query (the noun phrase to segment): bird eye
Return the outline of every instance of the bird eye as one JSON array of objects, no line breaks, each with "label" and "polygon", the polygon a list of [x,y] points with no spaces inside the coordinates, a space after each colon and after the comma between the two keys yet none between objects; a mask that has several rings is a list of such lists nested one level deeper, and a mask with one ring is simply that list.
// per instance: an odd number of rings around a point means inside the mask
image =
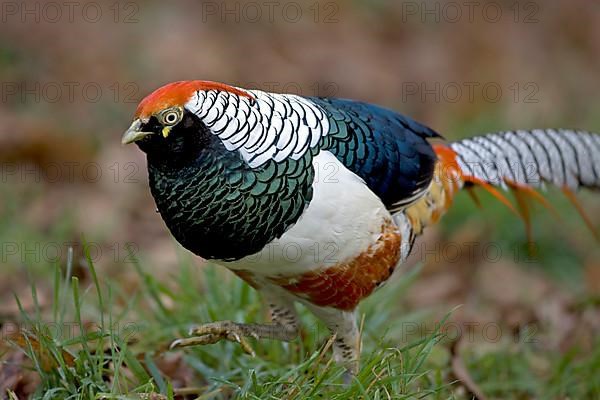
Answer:
[{"label": "bird eye", "polygon": [[167,125],[173,125],[179,121],[180,117],[180,113],[178,112],[173,110],[168,112],[163,115],[163,123]]}]

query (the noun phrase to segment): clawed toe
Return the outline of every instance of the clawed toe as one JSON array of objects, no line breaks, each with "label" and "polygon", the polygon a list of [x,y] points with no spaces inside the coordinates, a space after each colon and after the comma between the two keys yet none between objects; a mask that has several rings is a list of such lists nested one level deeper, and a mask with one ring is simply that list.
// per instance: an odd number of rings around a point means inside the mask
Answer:
[{"label": "clawed toe", "polygon": [[248,332],[248,335],[245,335],[241,325],[231,321],[221,321],[200,325],[189,330],[190,337],[176,340],[169,346],[171,350],[178,348],[200,345],[213,344],[221,340],[230,340],[228,341],[239,343],[244,352],[255,357],[255,352],[247,341],[244,336],[251,336],[258,339],[257,333]]},{"label": "clawed toe", "polygon": [[199,345],[204,345],[217,343],[222,338],[215,335],[209,334],[201,336],[195,336],[187,338],[178,339],[172,342],[168,349],[173,350],[178,348],[194,346]]}]

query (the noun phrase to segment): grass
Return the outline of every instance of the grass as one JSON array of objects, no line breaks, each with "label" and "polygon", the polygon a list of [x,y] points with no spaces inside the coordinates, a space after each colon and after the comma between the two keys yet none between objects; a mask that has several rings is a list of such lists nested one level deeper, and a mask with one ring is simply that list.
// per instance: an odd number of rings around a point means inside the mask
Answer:
[{"label": "grass", "polygon": [[[265,312],[257,294],[243,282],[216,267],[208,266],[199,271],[185,262],[176,275],[175,290],[158,281],[137,263],[136,267],[143,283],[139,292],[133,295],[116,282],[101,282],[90,259],[92,282],[84,289],[76,277],[69,276],[69,263],[64,271],[57,265],[53,282],[55,299],[49,322],[38,307],[32,314],[21,309],[21,316],[29,328],[26,335],[13,338],[32,361],[31,367],[41,376],[41,384],[34,399],[166,399],[183,398],[216,399],[234,398],[245,399],[357,399],[440,399],[469,398],[463,391],[458,390],[450,368],[449,354],[443,343],[445,338],[439,329],[403,344],[391,338],[401,338],[405,322],[422,320],[426,315],[416,314],[398,317],[398,304],[406,290],[419,273],[419,268],[386,286],[363,304],[363,355],[361,372],[349,387],[341,385],[342,369],[331,362],[327,330],[302,309],[301,316],[305,328],[302,339],[289,344],[267,341],[253,343],[258,356],[253,358],[242,352],[238,345],[227,343],[187,349],[181,355],[181,363],[194,377],[194,386],[173,388],[177,377],[165,373],[166,347],[171,339],[184,333],[192,322],[231,319],[243,322],[260,321]],[[540,355],[535,343],[511,343],[489,352],[468,351],[466,358],[470,373],[488,395],[498,398],[599,398],[600,385],[595,378],[600,374],[600,346],[590,354],[580,354],[576,349],[563,355],[553,354],[546,359],[545,374],[535,371]],[[72,317],[76,334],[67,337],[54,327],[68,325]],[[32,280],[32,296],[36,299],[36,286]],[[96,321],[98,325],[90,329],[89,320]]]},{"label": "grass", "polygon": [[[77,277],[70,276],[72,260],[68,260],[66,269],[56,265],[54,279],[54,305],[48,322],[37,305],[34,312],[28,313],[21,307],[21,316],[28,328],[25,334],[13,337],[13,342],[22,347],[32,362],[31,367],[41,376],[41,384],[34,398],[45,399],[71,399],[184,398],[221,399],[234,397],[242,399],[383,398],[407,399],[426,398],[444,399],[453,398],[451,384],[427,361],[442,337],[439,330],[403,345],[384,339],[402,323],[401,318],[390,324],[395,304],[417,272],[409,274],[376,294],[361,309],[367,316],[363,326],[364,346],[361,372],[350,386],[341,384],[342,369],[332,362],[330,352],[331,343],[327,330],[303,309],[300,314],[304,325],[302,339],[288,344],[271,341],[254,342],[257,357],[253,358],[245,354],[233,342],[186,349],[180,362],[194,377],[194,386],[174,388],[173,378],[164,372],[169,353],[165,350],[170,340],[185,333],[191,323],[223,319],[246,322],[263,320],[265,311],[257,293],[244,283],[216,267],[208,266],[200,271],[185,262],[174,277],[175,285],[170,287],[158,281],[136,261],[134,265],[143,283],[139,291],[133,295],[116,282],[104,282],[99,279],[92,260],[87,258],[92,282],[86,287],[82,287]],[[58,327],[69,325],[72,317],[76,334],[66,337]],[[36,286],[32,280],[32,297],[37,299]],[[92,330],[86,321],[94,321],[97,325]]]}]

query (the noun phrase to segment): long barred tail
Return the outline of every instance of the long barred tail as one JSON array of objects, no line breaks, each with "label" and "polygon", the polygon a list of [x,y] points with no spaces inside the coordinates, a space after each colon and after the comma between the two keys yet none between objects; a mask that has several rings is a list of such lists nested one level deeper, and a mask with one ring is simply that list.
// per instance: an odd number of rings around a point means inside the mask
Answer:
[{"label": "long barred tail", "polygon": [[463,176],[504,188],[511,185],[539,188],[548,183],[562,189],[576,190],[580,187],[600,188],[600,135],[584,131],[546,129],[541,130],[492,133],[451,143],[450,148],[456,153],[456,161]]},{"label": "long barred tail", "polygon": [[[532,236],[527,198],[533,198],[551,210],[553,208],[536,189],[544,188],[547,183],[561,189],[573,203],[591,230],[598,237],[592,224],[574,195],[574,191],[582,187],[593,189],[600,189],[600,135],[585,131],[544,129],[529,131],[511,131],[494,133],[462,140],[446,145],[436,145],[435,149],[440,161],[436,185],[441,187],[444,195],[442,205],[444,212],[450,205],[456,188],[480,186],[490,192],[523,218],[526,224],[528,236]],[[506,197],[497,187],[512,191],[515,197],[517,209]],[[477,203],[478,201],[474,193],[470,191]]]}]

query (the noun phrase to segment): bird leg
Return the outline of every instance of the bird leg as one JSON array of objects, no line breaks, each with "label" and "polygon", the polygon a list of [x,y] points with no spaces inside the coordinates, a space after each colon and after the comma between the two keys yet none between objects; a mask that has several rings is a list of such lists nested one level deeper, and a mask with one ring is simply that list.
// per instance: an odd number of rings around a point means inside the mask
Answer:
[{"label": "bird leg", "polygon": [[343,377],[344,383],[348,385],[358,373],[359,369],[360,341],[360,336],[356,319],[356,313],[352,311],[344,311],[332,308],[320,307],[309,303],[305,303],[309,310],[324,322],[335,338],[332,348],[334,361],[346,368],[346,372]]},{"label": "bird leg", "polygon": [[252,337],[256,339],[271,339],[289,342],[295,339],[298,335],[299,330],[297,316],[293,304],[280,300],[269,299],[272,319],[272,323],[260,324],[247,324],[230,321],[219,321],[200,325],[191,329],[189,335],[191,337],[179,339],[172,342],[170,349],[200,345],[213,344],[223,340],[227,340],[239,343],[243,350],[254,357],[255,352],[246,340],[247,337]]}]

